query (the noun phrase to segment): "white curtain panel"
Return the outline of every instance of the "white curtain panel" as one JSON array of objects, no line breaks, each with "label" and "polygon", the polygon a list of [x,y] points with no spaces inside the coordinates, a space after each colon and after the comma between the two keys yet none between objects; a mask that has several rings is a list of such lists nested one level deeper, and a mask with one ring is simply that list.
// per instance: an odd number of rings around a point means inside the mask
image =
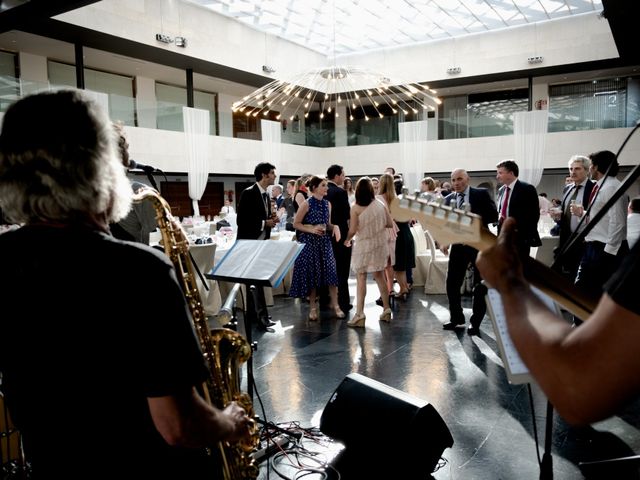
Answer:
[{"label": "white curtain panel", "polygon": [[262,161],[270,163],[276,167],[276,183],[279,183],[279,171],[288,171],[287,166],[283,164],[281,149],[281,126],[280,122],[265,120],[261,120],[262,144],[262,153],[263,151]]},{"label": "white curtain panel", "polygon": [[401,154],[400,165],[395,165],[396,159],[389,159],[388,165],[394,167],[398,173],[402,173],[405,187],[411,192],[418,189],[424,173],[426,164],[427,140],[427,121],[417,121],[413,122],[402,122],[398,124],[399,132],[399,140],[401,147]]},{"label": "white curtain panel", "polygon": [[539,111],[517,112],[514,115],[514,142],[515,148],[514,161],[519,165],[519,178],[537,187],[542,177],[548,122],[548,110],[541,110]]},{"label": "white curtain panel", "polygon": [[202,196],[206,187],[209,173],[208,150],[208,140],[210,128],[210,112],[207,110],[198,109],[187,107],[183,107],[184,130],[186,142],[188,165],[187,169],[188,179],[189,195],[192,201],[195,216],[200,215],[198,201]]}]

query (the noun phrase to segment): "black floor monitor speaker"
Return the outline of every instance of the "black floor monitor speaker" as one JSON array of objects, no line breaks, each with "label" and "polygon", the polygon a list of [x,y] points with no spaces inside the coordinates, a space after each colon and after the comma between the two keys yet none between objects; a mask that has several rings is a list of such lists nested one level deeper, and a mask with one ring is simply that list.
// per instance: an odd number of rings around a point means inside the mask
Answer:
[{"label": "black floor monitor speaker", "polygon": [[431,404],[425,401],[357,373],[353,373],[347,376],[334,392],[324,409],[320,421],[320,430],[326,435],[345,444],[345,452],[355,452],[356,456],[373,464],[373,468],[384,468],[383,463],[392,463],[395,470],[419,474],[430,473],[434,470],[445,448],[453,447],[453,439],[447,426]]}]

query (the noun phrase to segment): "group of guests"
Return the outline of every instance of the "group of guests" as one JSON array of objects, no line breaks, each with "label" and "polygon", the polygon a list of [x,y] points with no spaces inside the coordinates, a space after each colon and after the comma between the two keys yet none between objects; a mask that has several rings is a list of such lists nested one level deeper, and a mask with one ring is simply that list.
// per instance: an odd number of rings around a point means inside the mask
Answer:
[{"label": "group of guests", "polygon": [[[629,200],[626,193],[609,205],[614,193],[620,189],[621,183],[616,177],[619,170],[616,155],[607,149],[587,155],[573,155],[568,163],[570,181],[565,186],[559,207],[549,212],[557,223],[552,232],[559,236],[559,243],[555,253],[554,267],[569,279],[585,293],[597,299],[602,293],[604,286],[626,257],[630,248],[636,241],[637,221],[632,209],[639,207],[640,200]],[[590,221],[602,212],[603,216],[596,222]],[[583,319],[574,318],[574,324],[580,325]],[[576,241],[578,235],[585,237]],[[586,235],[581,233],[588,227]]]},{"label": "group of guests", "polygon": [[[281,189],[274,186],[275,166],[261,162],[255,169],[256,184],[242,192],[238,207],[238,238],[268,238],[276,216],[285,213],[297,240],[306,245],[294,263],[290,296],[309,300],[309,321],[319,320],[319,310],[328,308],[336,318],[345,318],[347,312],[353,308],[348,281],[352,271],[357,277],[356,310],[352,319],[347,322],[349,326],[363,327],[365,319],[364,308],[367,274],[372,273],[381,292],[377,303],[383,308],[379,320],[391,322],[390,294],[406,299],[410,289],[407,273],[415,267],[415,249],[408,222],[396,222],[391,217],[389,207],[403,188],[402,180],[390,166],[380,178],[361,177],[356,183],[353,203],[349,198],[349,187],[342,165],[333,165],[328,168],[326,176],[304,175],[287,183],[287,196],[279,197]],[[259,308],[259,327],[267,328],[273,324],[264,308]],[[281,199],[279,208],[266,200],[259,202],[259,197],[274,198],[277,203]],[[395,281],[399,286],[399,292],[394,291]],[[252,224],[251,233],[246,229]],[[259,307],[264,304],[260,298]]]},{"label": "group of guests", "polygon": [[[309,299],[309,320],[318,320],[320,308],[327,307],[338,318],[344,318],[351,308],[348,278],[353,271],[357,282],[355,315],[346,323],[354,327],[363,327],[365,323],[364,307],[367,273],[372,274],[380,292],[377,302],[382,308],[380,320],[391,321],[390,296],[406,299],[411,287],[411,272],[415,265],[415,248],[409,222],[394,221],[390,216],[390,206],[402,192],[403,180],[391,166],[378,178],[362,177],[353,185],[341,165],[331,165],[325,177],[306,175],[287,185],[288,196],[282,199],[282,209],[292,208],[292,227],[297,233],[297,240],[306,245],[295,263],[290,296]],[[575,231],[581,218],[598,212],[621,183],[615,178],[618,168],[613,152],[603,151],[588,156],[573,156],[569,163],[570,177],[575,181],[566,185],[560,207],[554,215],[560,229],[560,246],[557,251],[558,268],[588,293],[600,294],[604,285],[628,250],[626,238],[626,211],[629,201],[622,198],[583,241],[564,252],[569,235]],[[457,168],[452,171],[450,182],[440,184],[430,177],[422,179],[419,198],[428,201],[442,199],[442,204],[468,210],[479,215],[484,226],[496,225],[499,233],[506,218],[513,217],[518,225],[516,248],[522,258],[528,256],[531,248],[542,245],[537,225],[540,217],[540,198],[534,186],[519,179],[519,168],[515,161],[506,160],[496,164],[496,179],[500,185],[495,203],[488,189],[471,187],[466,169]],[[440,250],[450,257],[445,284],[451,318],[442,326],[446,330],[455,330],[468,324],[462,306],[462,287],[472,269],[472,309],[467,332],[476,336],[486,313],[486,289],[475,263],[479,250],[461,243],[452,245],[439,245]]]}]

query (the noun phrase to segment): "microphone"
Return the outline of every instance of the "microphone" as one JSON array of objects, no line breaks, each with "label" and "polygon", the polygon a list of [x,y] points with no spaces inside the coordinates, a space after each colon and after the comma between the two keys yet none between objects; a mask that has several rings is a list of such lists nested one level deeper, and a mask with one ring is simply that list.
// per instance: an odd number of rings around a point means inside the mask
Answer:
[{"label": "microphone", "polygon": [[146,165],[139,163],[132,159],[130,159],[129,162],[129,169],[139,169],[143,171],[147,174],[153,174],[151,173],[161,172],[160,170],[154,167],[147,165]]}]

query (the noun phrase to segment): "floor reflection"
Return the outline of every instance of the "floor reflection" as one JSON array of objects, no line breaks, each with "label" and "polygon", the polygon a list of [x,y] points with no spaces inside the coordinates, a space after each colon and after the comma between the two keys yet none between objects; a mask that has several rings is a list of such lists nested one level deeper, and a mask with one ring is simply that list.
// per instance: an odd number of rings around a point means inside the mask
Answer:
[{"label": "floor reflection", "polygon": [[[254,374],[259,397],[254,399],[255,410],[262,417],[271,422],[298,422],[305,427],[318,426],[320,416],[331,396],[348,374],[356,372],[424,400],[433,406],[449,428],[455,444],[441,454],[447,463],[430,477],[437,480],[469,479],[530,479],[540,477],[533,428],[537,431],[540,456],[543,452],[547,400],[536,386],[510,385],[507,381],[492,327],[488,318],[482,323],[480,337],[469,337],[465,331],[456,332],[442,331],[442,324],[448,320],[446,296],[427,296],[418,289],[413,291],[406,302],[396,301],[393,321],[389,324],[377,321],[382,308],[375,305],[377,287],[370,281],[367,298],[365,330],[346,327],[346,321],[332,318],[329,311],[322,311],[319,322],[307,321],[308,304],[283,296],[277,297],[270,312],[278,324],[274,333],[253,333],[258,346],[254,356]],[[585,478],[579,467],[579,462],[631,455],[640,451],[640,438],[637,427],[640,423],[640,403],[636,402],[618,416],[588,428],[571,428],[555,414],[553,423],[552,452],[554,478],[571,480]],[[373,468],[373,476],[363,477],[351,469],[342,478],[389,478],[387,472],[401,461],[406,463],[414,460],[371,454],[365,462]],[[636,467],[616,475],[609,465],[586,478],[639,478]],[[324,439],[313,443],[319,450],[326,449],[333,457],[342,446]],[[409,442],[408,438],[363,438],[363,444]],[[266,462],[262,462],[261,479],[267,479]],[[470,299],[464,298],[467,318],[470,313]],[[334,472],[327,472],[327,478],[338,478]],[[279,478],[272,469],[268,478]]]}]

